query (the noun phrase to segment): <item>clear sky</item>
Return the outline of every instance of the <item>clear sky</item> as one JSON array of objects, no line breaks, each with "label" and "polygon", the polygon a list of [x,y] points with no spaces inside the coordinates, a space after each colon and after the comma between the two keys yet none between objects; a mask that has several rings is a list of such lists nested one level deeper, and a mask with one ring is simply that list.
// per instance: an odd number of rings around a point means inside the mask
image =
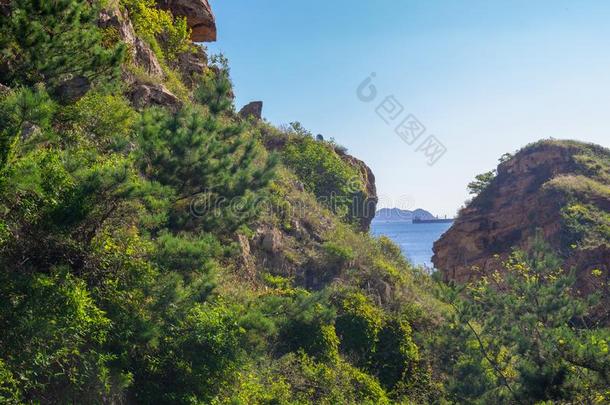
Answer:
[{"label": "clear sky", "polygon": [[[218,42],[208,45],[210,52],[223,52],[230,60],[238,107],[252,100],[264,100],[263,116],[276,125],[298,120],[314,133],[332,137],[373,169],[382,205],[411,209],[421,207],[440,215],[454,215],[468,197],[466,187],[476,174],[492,169],[501,155],[542,138],[577,139],[610,146],[610,1],[547,1],[313,0],[303,1],[269,0],[211,0],[218,26]],[[403,115],[412,114],[426,127],[426,132],[414,145],[408,145],[394,131],[395,123],[389,126],[376,112],[376,106],[390,94],[404,107]],[[429,167],[427,157],[416,148],[430,135],[434,135],[448,150],[435,165]],[[373,84],[378,91],[377,99],[367,104],[357,97],[357,88],[373,71],[376,75]]]}]

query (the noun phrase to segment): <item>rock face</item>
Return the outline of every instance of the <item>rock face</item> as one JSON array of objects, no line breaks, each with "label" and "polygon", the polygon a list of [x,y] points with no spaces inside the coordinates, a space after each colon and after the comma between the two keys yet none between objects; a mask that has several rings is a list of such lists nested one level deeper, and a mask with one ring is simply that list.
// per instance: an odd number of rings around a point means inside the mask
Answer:
[{"label": "rock face", "polygon": [[146,84],[145,83],[133,85],[128,95],[135,108],[143,108],[149,106],[162,106],[175,111],[179,109],[182,104],[181,100],[179,99],[162,85],[160,84]]},{"label": "rock face", "polygon": [[360,229],[365,232],[370,229],[370,225],[374,217],[375,217],[378,198],[376,190],[375,177],[370,167],[360,160],[338,149],[336,151],[342,159],[358,170],[365,189],[365,194],[362,199],[358,203],[358,216],[360,223]]},{"label": "rock face", "polygon": [[216,41],[216,29],[215,18],[208,0],[158,0],[157,4],[160,8],[170,10],[174,16],[186,17],[188,24],[192,31],[191,38],[194,42],[211,42]]},{"label": "rock face", "polygon": [[254,101],[247,104],[239,110],[239,115],[244,118],[253,117],[258,120],[262,119],[262,115],[263,101]]},{"label": "rock face", "polygon": [[[513,158],[499,165],[497,178],[463,210],[454,224],[434,246],[433,264],[442,272],[444,279],[463,283],[492,270],[498,270],[515,247],[527,249],[528,244],[538,232],[551,246],[565,258],[565,269],[575,268],[581,290],[592,290],[596,288],[590,274],[592,270],[601,270],[603,275],[599,279],[607,281],[610,270],[610,235],[607,230],[610,211],[610,150],[597,146],[568,141],[543,141],[520,150]],[[581,223],[579,217],[570,214],[576,208],[592,213],[590,218]]]},{"label": "rock face", "polygon": [[86,94],[90,88],[91,84],[89,80],[82,76],[76,76],[61,83],[56,90],[57,95],[62,102],[73,102],[79,99]]},{"label": "rock face", "polygon": [[191,52],[184,52],[179,55],[174,66],[180,73],[185,84],[190,87],[194,87],[207,66],[207,56],[201,46],[195,46],[195,49]]},{"label": "rock face", "polygon": [[101,12],[98,25],[102,28],[110,28],[115,29],[122,41],[126,43],[132,59],[133,63],[142,68],[149,74],[153,76],[163,76],[163,71],[161,66],[154,53],[147,43],[136,36],[134,29],[131,22],[127,16],[123,14],[119,8],[115,7]]}]

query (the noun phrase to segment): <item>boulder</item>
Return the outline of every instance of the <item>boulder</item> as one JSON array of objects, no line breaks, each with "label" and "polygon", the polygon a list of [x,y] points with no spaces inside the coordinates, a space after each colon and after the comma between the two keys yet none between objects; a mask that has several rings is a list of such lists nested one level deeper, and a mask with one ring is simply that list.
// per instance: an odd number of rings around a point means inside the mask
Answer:
[{"label": "boulder", "polygon": [[90,81],[86,77],[80,76],[76,76],[72,78],[67,80],[66,80],[59,85],[55,90],[55,92],[59,100],[64,103],[68,103],[75,102],[87,93],[91,86]]},{"label": "boulder", "polygon": [[260,241],[262,249],[268,253],[279,253],[282,248],[282,233],[278,229],[274,228],[264,229],[259,231],[261,234]]},{"label": "boulder", "polygon": [[262,117],[262,113],[263,103],[262,101],[253,101],[244,106],[239,112],[240,117],[246,118],[252,117],[259,121]]},{"label": "boulder", "polygon": [[211,42],[216,41],[216,29],[215,18],[208,0],[157,0],[157,7],[171,11],[174,16],[186,17],[188,24],[192,31],[191,36],[192,41],[197,42]]},{"label": "boulder", "polygon": [[139,108],[143,108],[149,106],[160,106],[168,108],[175,111],[179,109],[182,105],[182,101],[161,84],[149,84],[139,83],[134,85],[133,85],[128,95],[134,107]]}]

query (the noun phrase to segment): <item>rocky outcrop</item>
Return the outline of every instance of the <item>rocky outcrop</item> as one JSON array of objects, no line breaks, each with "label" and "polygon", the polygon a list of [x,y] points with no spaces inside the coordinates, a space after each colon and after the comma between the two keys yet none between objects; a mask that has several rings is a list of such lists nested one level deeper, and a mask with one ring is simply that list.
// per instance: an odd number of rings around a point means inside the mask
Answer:
[{"label": "rocky outcrop", "polygon": [[188,24],[192,31],[191,38],[194,42],[212,42],[216,40],[216,29],[215,18],[208,0],[158,0],[157,4],[160,8],[170,10],[174,16],[186,17]]},{"label": "rocky outcrop", "polygon": [[207,65],[207,56],[201,46],[194,46],[194,50],[185,52],[179,54],[177,60],[172,66],[180,72],[183,81],[188,87],[193,88],[203,73]]},{"label": "rocky outcrop", "polygon": [[357,212],[356,213],[360,223],[360,229],[363,231],[368,231],[373,218],[375,217],[378,200],[375,181],[375,177],[372,171],[368,165],[362,161],[346,153],[339,149],[335,150],[343,160],[359,171],[360,179],[364,186],[364,194],[357,203]]},{"label": "rocky outcrop", "polygon": [[142,83],[133,85],[128,94],[128,96],[135,108],[143,108],[149,106],[162,106],[174,111],[178,110],[182,106],[182,101],[161,84],[149,84]]},{"label": "rocky outcrop", "polygon": [[76,101],[85,95],[90,88],[91,84],[89,80],[85,77],[81,76],[77,76],[64,81],[59,85],[55,91],[56,95],[61,102],[68,103]]},{"label": "rocky outcrop", "polygon": [[262,101],[253,101],[243,106],[239,112],[239,114],[242,118],[246,118],[252,117],[259,121],[262,117],[262,113],[263,103]]},{"label": "rocky outcrop", "polygon": [[143,69],[152,76],[163,77],[163,71],[159,61],[150,47],[146,42],[136,36],[134,29],[130,20],[118,7],[104,10],[100,13],[99,26],[102,28],[115,30],[121,40],[125,43],[130,54],[131,62]]},{"label": "rocky outcrop", "polygon": [[[610,237],[602,232],[608,224],[603,225],[603,213],[610,214],[610,151],[601,147],[569,141],[543,141],[523,149],[512,158],[499,166],[497,175],[490,185],[462,211],[452,227],[435,243],[433,261],[445,280],[462,283],[481,276],[492,270],[498,270],[515,247],[527,249],[536,234],[540,234],[565,260],[565,269],[574,268],[577,272],[579,283],[583,290],[594,289],[590,275],[592,270],[601,270],[603,279],[607,282],[610,271]],[[572,222],[579,220],[566,216],[570,207],[585,207],[592,212],[599,213],[601,223],[583,222],[582,232],[573,230]]]}]

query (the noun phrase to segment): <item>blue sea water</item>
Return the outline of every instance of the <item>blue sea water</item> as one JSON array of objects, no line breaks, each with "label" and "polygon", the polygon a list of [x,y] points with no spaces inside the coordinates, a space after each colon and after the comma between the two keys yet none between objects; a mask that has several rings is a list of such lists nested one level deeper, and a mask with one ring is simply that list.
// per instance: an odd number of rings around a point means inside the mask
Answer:
[{"label": "blue sea water", "polygon": [[424,266],[430,269],[434,268],[431,259],[433,254],[432,249],[434,242],[438,240],[444,232],[448,230],[452,224],[450,223],[434,223],[414,224],[410,221],[376,221],[374,220],[371,225],[371,234],[375,236],[386,236],[399,245],[403,253],[409,260],[412,264]]}]

